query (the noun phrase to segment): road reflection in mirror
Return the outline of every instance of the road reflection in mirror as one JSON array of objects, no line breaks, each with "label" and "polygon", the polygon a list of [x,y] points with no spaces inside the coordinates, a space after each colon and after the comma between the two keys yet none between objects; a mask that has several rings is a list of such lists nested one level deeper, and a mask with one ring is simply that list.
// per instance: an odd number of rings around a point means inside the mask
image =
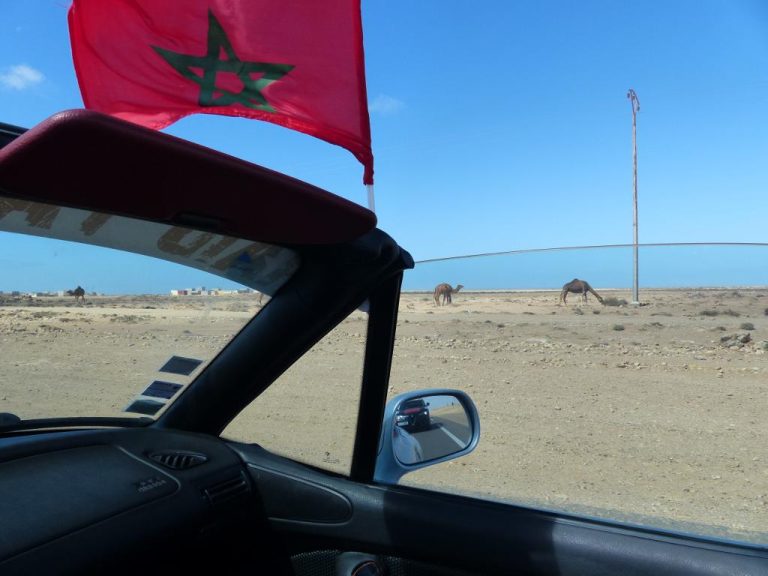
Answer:
[{"label": "road reflection in mirror", "polygon": [[398,405],[394,415],[393,440],[395,456],[402,464],[411,465],[438,459],[458,452],[466,448],[471,441],[472,433],[469,417],[463,404],[453,395],[431,395],[407,400]]}]

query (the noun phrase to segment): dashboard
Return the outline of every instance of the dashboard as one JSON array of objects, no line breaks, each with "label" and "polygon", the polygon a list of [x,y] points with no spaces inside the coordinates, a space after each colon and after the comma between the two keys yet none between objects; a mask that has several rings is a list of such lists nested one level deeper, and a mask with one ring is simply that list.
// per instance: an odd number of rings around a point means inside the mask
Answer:
[{"label": "dashboard", "polygon": [[137,570],[171,574],[197,572],[203,563],[213,562],[222,573],[232,573],[245,555],[249,557],[254,570],[253,542],[265,541],[266,520],[250,476],[240,457],[222,440],[200,434],[147,428],[64,431],[0,437],[0,572],[4,574],[135,574]]}]

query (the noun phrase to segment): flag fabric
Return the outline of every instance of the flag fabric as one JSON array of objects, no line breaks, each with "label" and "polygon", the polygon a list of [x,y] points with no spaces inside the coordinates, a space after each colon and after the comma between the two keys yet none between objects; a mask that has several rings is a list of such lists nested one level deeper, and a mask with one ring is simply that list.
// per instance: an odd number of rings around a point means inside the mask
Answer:
[{"label": "flag fabric", "polygon": [[219,114],[263,120],[296,130],[349,149],[364,166],[364,184],[373,184],[373,165],[365,79],[360,0],[74,0],[68,14],[71,44],[76,73],[85,107],[158,130],[188,115],[198,113]]}]

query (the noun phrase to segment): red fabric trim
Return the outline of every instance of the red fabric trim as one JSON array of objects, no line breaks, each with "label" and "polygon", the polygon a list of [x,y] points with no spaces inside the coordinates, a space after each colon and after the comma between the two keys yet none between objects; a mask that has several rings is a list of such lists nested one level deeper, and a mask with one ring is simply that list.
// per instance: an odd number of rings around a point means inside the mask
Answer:
[{"label": "red fabric trim", "polygon": [[369,210],[302,181],[189,142],[92,111],[73,110],[57,114],[22,135],[0,151],[0,187],[5,193],[38,201],[177,224],[199,217],[210,219],[217,233],[279,244],[329,244],[349,241],[376,227],[376,216]]}]

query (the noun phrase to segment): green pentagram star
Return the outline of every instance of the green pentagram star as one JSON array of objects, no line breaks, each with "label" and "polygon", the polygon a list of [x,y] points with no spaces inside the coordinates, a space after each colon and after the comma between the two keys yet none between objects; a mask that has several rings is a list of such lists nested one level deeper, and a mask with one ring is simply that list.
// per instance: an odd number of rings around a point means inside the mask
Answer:
[{"label": "green pentagram star", "polygon": [[[151,47],[180,74],[185,78],[200,85],[199,105],[207,107],[218,106],[226,106],[238,103],[249,108],[270,112],[276,112],[261,92],[271,83],[281,78],[293,69],[294,65],[272,63],[243,61],[238,58],[221,25],[210,10],[206,55],[201,57],[173,52],[156,46]],[[243,84],[243,89],[237,93],[216,87],[216,75],[221,72],[234,73]],[[222,49],[226,55],[226,59],[220,59]],[[202,74],[195,72],[193,68],[202,69]],[[253,79],[252,74],[260,74],[259,78]]]}]

